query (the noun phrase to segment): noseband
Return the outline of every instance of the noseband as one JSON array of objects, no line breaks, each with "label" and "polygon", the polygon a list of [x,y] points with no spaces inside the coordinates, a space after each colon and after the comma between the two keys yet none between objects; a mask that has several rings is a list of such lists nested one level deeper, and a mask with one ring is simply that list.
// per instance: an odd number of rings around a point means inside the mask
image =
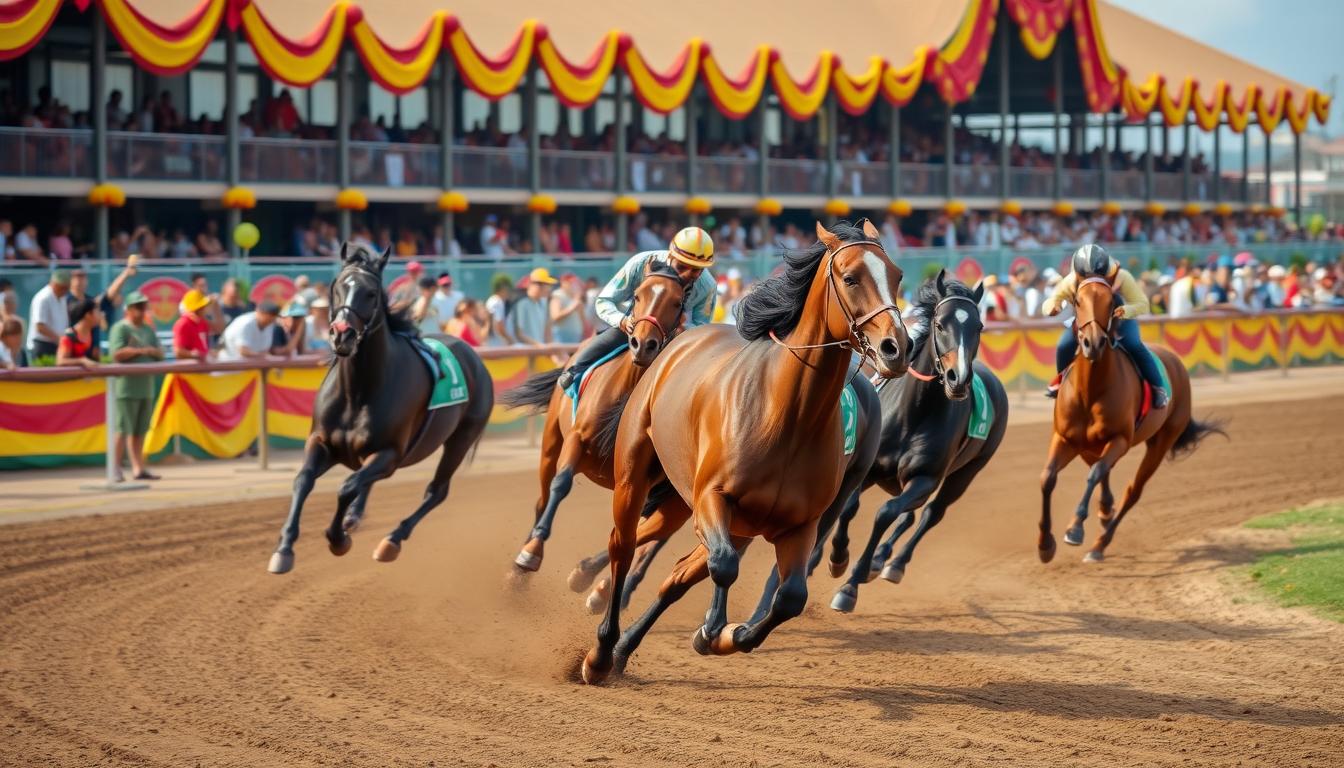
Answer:
[{"label": "noseband", "polygon": [[[378,309],[382,308],[382,292],[379,291],[378,305],[376,306],[372,316],[366,318],[357,312],[349,302],[349,291],[346,292],[345,301],[333,308],[331,316],[333,324],[341,317],[342,313],[359,321],[355,337],[355,347],[359,346],[365,336],[371,331],[375,330],[383,321],[383,313],[379,313]],[[381,284],[381,278],[368,270],[356,268],[350,272],[360,272],[373,278]],[[341,276],[339,275],[333,280],[328,292],[334,294],[334,289]]]},{"label": "noseband", "polygon": [[873,241],[857,241],[846,243],[833,251],[829,251],[825,267],[827,274],[828,312],[830,305],[830,297],[834,296],[835,300],[846,320],[850,333],[850,338],[838,341],[812,345],[789,345],[780,340],[773,330],[769,333],[772,340],[790,350],[816,349],[834,346],[859,352],[863,359],[872,359],[876,365],[877,356],[867,339],[860,331],[862,327],[881,314],[888,311],[896,313],[899,323],[899,312],[896,306],[889,304],[882,304],[865,314],[856,318],[841,298],[839,290],[835,285],[833,262],[840,252],[850,248],[863,246],[874,248],[885,256],[886,252],[881,244]]},{"label": "noseband", "polygon": [[956,295],[943,298],[935,305],[932,315],[929,319],[930,326],[929,331],[929,343],[933,351],[934,361],[934,374],[924,374],[916,370],[913,366],[909,366],[906,371],[916,379],[925,382],[941,381],[945,373],[945,367],[942,361],[942,354],[938,348],[936,334],[933,327],[935,323],[938,310],[945,304],[956,301],[964,301],[971,304],[978,315],[980,306],[970,297]]}]

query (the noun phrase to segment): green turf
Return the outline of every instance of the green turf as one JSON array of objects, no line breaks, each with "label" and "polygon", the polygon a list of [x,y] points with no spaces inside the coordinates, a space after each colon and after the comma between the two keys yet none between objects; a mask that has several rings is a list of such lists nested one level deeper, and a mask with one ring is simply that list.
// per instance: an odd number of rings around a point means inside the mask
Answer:
[{"label": "green turf", "polygon": [[1338,621],[1344,621],[1344,505],[1333,505],[1291,510],[1255,519],[1246,524],[1249,528],[1286,530],[1290,534],[1292,547],[1263,555],[1249,568],[1249,575],[1262,589],[1283,606],[1307,606],[1320,615]]}]

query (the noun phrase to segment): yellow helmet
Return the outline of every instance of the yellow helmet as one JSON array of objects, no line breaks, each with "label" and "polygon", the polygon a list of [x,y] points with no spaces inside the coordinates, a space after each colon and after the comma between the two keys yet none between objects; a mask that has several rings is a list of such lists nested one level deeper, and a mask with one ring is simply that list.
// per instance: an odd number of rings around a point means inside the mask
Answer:
[{"label": "yellow helmet", "polygon": [[712,266],[714,262],[714,246],[710,235],[701,228],[692,226],[682,229],[674,237],[669,246],[668,252],[670,256],[687,265],[703,269]]}]

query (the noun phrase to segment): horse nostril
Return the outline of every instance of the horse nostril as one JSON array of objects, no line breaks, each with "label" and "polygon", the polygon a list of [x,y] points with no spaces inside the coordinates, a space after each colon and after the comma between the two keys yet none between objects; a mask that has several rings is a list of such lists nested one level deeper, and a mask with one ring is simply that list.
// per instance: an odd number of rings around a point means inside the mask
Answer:
[{"label": "horse nostril", "polygon": [[651,354],[657,352],[659,345],[658,341],[655,339],[651,339],[647,341],[645,346],[645,350]]},{"label": "horse nostril", "polygon": [[957,379],[957,373],[955,369],[949,369],[945,375],[949,382],[950,383],[955,383]]},{"label": "horse nostril", "polygon": [[893,358],[899,356],[900,352],[899,346],[893,338],[887,337],[882,340],[879,345],[879,350],[882,355],[887,358]]},{"label": "horse nostril", "polygon": [[632,337],[629,342],[630,349],[634,352],[638,352],[640,348],[640,342],[638,338]]}]

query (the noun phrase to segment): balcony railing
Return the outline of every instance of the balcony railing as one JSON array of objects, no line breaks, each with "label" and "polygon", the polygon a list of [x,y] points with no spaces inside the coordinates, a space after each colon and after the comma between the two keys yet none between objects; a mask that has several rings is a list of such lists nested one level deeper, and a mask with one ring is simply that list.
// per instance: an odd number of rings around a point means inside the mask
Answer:
[{"label": "balcony railing", "polygon": [[946,195],[945,169],[942,165],[922,164],[901,164],[901,196],[929,196],[942,197]]},{"label": "balcony railing", "polygon": [[559,190],[608,190],[613,188],[615,176],[614,169],[614,158],[610,153],[556,150],[542,150],[540,158],[541,186],[546,189]]},{"label": "balcony railing", "polygon": [[29,129],[0,127],[0,175],[27,177],[68,178],[87,178],[93,175],[93,133],[89,130]]},{"label": "balcony railing", "polygon": [[1143,199],[1145,195],[1144,173],[1142,171],[1121,170],[1110,172],[1108,183],[1109,188],[1105,197],[1112,200],[1127,199]]},{"label": "balcony railing", "polygon": [[526,149],[480,147],[453,147],[454,187],[524,189],[529,187],[528,156]]},{"label": "balcony railing", "polygon": [[977,197],[997,197],[1000,192],[1000,174],[998,166],[962,166],[954,166],[952,175],[954,196]]},{"label": "balcony railing", "polygon": [[628,188],[635,193],[646,192],[685,192],[687,188],[687,161],[685,157],[642,154],[633,154],[628,157],[627,178]]},{"label": "balcony railing", "polygon": [[842,161],[840,171],[839,195],[857,197],[865,196],[889,196],[891,191],[889,164],[885,162],[868,162]]},{"label": "balcony railing", "polygon": [[697,192],[715,194],[752,194],[758,192],[758,177],[759,161],[740,157],[698,157],[696,161],[697,173],[696,187]]},{"label": "balcony railing", "polygon": [[358,185],[397,187],[410,186],[441,186],[440,146],[431,144],[356,142],[350,142],[350,183]]},{"label": "balcony railing", "polygon": [[783,195],[826,195],[826,162],[813,160],[779,159],[769,159],[768,164],[768,183],[771,193]]},{"label": "balcony railing", "polygon": [[156,134],[125,132],[108,132],[108,174],[110,178],[158,181],[194,181],[217,182],[226,179],[227,150],[225,137],[219,136],[179,134]]},{"label": "balcony railing", "polygon": [[336,184],[338,180],[337,142],[326,140],[306,140],[259,138],[249,138],[240,140],[240,173],[242,180],[248,182]]},{"label": "balcony railing", "polygon": [[1052,168],[1020,167],[1011,167],[1009,171],[1009,196],[1014,199],[1023,198],[1052,198],[1054,194],[1054,173]]}]

